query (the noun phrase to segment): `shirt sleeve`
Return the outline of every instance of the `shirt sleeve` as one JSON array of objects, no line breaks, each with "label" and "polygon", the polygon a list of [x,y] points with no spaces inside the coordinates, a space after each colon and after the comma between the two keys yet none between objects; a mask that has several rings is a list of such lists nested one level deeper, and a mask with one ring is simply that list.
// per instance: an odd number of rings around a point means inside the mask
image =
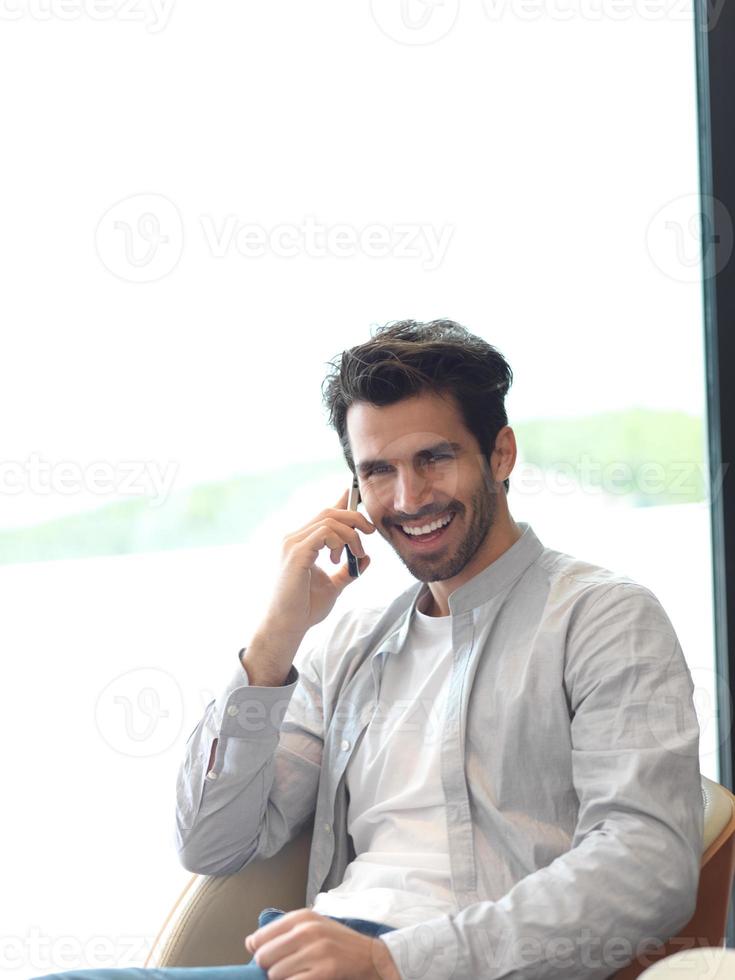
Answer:
[{"label": "shirt sleeve", "polygon": [[655,596],[641,585],[623,583],[609,587],[574,618],[567,637],[564,683],[569,705],[573,781],[579,800],[578,819],[569,851],[517,882],[500,900],[473,903],[456,914],[441,916],[381,935],[403,979],[446,980],[509,978],[516,980],[586,980],[609,977],[632,959],[674,936],[695,912],[703,838],[703,802],[699,764],[699,728],[693,701],[693,682],[672,625]]},{"label": "shirt sleeve", "polygon": [[[238,665],[221,694],[207,705],[204,715],[188,738],[176,779],[176,818],[174,840],[180,862],[187,870],[204,875],[227,875],[239,870],[255,858],[272,856],[300,831],[315,809],[323,746],[323,705],[319,663],[321,646],[304,638],[283,685],[271,687],[251,686],[238,653]],[[211,771],[207,772],[214,739],[217,743]]]}]

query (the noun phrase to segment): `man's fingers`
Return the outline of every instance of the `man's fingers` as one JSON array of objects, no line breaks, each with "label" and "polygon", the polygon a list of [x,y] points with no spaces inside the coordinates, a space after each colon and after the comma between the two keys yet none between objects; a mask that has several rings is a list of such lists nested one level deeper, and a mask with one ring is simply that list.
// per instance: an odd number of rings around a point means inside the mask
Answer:
[{"label": "man's fingers", "polygon": [[308,523],[301,528],[285,536],[283,540],[297,542],[304,540],[315,530],[320,527],[329,527],[340,535],[352,536],[353,540],[357,540],[355,536],[357,531],[364,533],[373,533],[377,528],[359,513],[350,511],[342,512],[347,516],[346,520],[326,514]]},{"label": "man's fingers", "polygon": [[354,522],[354,526],[367,533],[373,533],[377,528],[372,522],[358,511],[347,510],[346,513],[350,517],[350,522]]},{"label": "man's fingers", "polygon": [[263,926],[261,926],[245,937],[245,944],[251,952],[258,949],[266,942],[291,930],[296,923],[316,919],[319,914],[306,907],[290,911]]},{"label": "man's fingers", "polygon": [[364,555],[364,548],[356,529],[344,524],[333,518],[324,518],[320,523],[311,526],[305,531],[290,536],[286,539],[293,547],[305,543],[313,544],[320,541],[317,546],[319,550],[324,547],[329,548],[332,558],[341,556],[345,545],[348,545],[355,555]]},{"label": "man's fingers", "polygon": [[329,512],[319,519],[324,520],[333,521],[344,526],[367,533],[372,533],[376,530],[376,526],[365,517],[357,511],[349,510],[342,510],[338,512]]},{"label": "man's fingers", "polygon": [[375,529],[372,524],[361,514],[357,511],[351,511],[347,510],[347,504],[349,501],[349,490],[345,490],[332,508],[325,508],[320,514],[310,518],[305,524],[291,532],[287,537],[294,537],[305,532],[312,528],[321,521],[328,518],[330,510],[337,510],[346,511],[356,523],[361,524],[365,530],[370,531]]},{"label": "man's fingers", "polygon": [[311,528],[303,534],[296,538],[287,539],[284,546],[286,553],[293,551],[297,552],[305,550],[313,555],[313,561],[317,558],[320,551],[326,547],[331,552],[341,551],[347,542],[347,535],[341,530],[324,523]]}]

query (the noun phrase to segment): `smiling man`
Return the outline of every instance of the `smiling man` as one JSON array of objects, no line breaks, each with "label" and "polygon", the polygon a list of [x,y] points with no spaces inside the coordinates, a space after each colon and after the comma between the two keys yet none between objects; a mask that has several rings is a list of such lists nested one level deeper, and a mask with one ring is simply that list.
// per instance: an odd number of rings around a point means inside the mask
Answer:
[{"label": "smiling man", "polygon": [[[545,547],[528,524],[514,521],[506,498],[518,448],[503,405],[512,373],[499,351],[450,320],[390,324],[337,358],[322,393],[349,467],[357,476],[366,515],[346,508],[347,493],[283,539],[281,571],[267,608],[225,687],[188,739],[177,782],[176,845],[184,867],[204,875],[226,875],[276,853],[305,827],[312,829],[306,906],[292,911],[264,908],[242,951],[252,962],[190,971],[193,978],[295,980],[494,980],[587,980],[609,976],[636,956],[649,954],[687,922],[695,907],[704,826],[692,679],[670,620],[650,590],[611,571]],[[371,564],[363,542],[377,529],[417,581],[384,608],[362,608],[339,614],[319,641],[307,641],[308,630],[327,616],[351,579],[346,561],[331,576],[315,563],[324,548],[338,565],[349,545],[363,574]],[[59,975],[91,978],[127,973],[119,970]],[[182,978],[189,971],[158,969],[155,978]]]},{"label": "smiling man", "polygon": [[[431,584],[425,612],[434,616],[449,616],[448,596],[502,554],[522,536],[522,529],[511,519],[505,493],[496,492],[496,482],[504,480],[516,461],[516,445],[512,429],[506,425],[496,436],[490,462],[495,464],[496,478],[476,439],[466,427],[460,406],[452,395],[424,391],[382,408],[363,402],[353,403],[346,414],[349,446],[358,447],[356,464],[362,499],[374,523],[417,580]],[[372,452],[389,454],[388,458],[372,457]]]}]

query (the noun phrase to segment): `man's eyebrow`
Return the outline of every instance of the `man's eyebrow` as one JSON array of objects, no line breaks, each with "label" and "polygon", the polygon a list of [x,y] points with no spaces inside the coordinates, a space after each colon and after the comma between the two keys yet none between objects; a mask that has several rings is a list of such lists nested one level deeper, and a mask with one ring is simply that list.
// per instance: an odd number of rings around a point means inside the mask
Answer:
[{"label": "man's eyebrow", "polygon": [[[420,450],[414,454],[414,458],[435,454],[449,450],[457,452],[463,448],[460,443],[444,440]],[[365,474],[370,471],[373,467],[380,465],[388,464],[390,461],[386,459],[378,458],[372,459],[364,460],[357,464],[357,469],[361,474]]]}]

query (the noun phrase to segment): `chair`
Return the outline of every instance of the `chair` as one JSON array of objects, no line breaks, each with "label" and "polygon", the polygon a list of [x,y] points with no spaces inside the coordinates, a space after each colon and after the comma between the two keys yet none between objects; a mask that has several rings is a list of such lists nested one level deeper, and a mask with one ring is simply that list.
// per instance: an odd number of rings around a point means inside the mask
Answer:
[{"label": "chair", "polygon": [[[146,967],[214,966],[248,962],[251,958],[244,946],[244,937],[257,928],[257,916],[262,908],[275,907],[287,911],[305,906],[306,880],[313,823],[309,822],[296,837],[270,858],[253,862],[234,874],[226,876],[192,876],[162,926],[145,962]],[[692,946],[723,946],[730,892],[735,872],[735,797],[724,787],[702,776],[702,791],[705,805],[704,844],[696,909],[692,918],[679,934],[654,953],[644,954],[642,962],[635,961],[616,973],[614,980],[628,980],[639,975],[657,960]]]},{"label": "chair", "polygon": [[645,980],[731,980],[735,975],[735,950],[721,947],[700,947],[676,953],[653,965],[642,974]]},{"label": "chair", "polygon": [[704,837],[697,900],[694,915],[679,933],[655,952],[647,953],[632,962],[614,975],[614,980],[631,980],[644,972],[654,972],[652,965],[657,961],[693,947],[721,947],[725,941],[726,921],[735,868],[735,797],[729,790],[701,775],[704,804]]}]

